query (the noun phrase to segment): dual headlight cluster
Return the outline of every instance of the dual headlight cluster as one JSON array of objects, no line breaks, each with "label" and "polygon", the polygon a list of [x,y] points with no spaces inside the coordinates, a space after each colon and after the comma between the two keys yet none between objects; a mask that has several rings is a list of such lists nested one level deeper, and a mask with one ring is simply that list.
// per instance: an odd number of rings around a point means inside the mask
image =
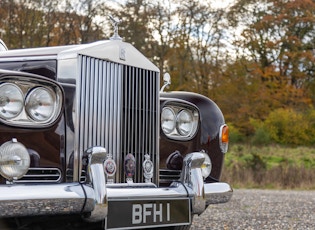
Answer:
[{"label": "dual headlight cluster", "polygon": [[0,120],[5,123],[10,125],[33,126],[39,125],[46,126],[54,122],[60,113],[62,105],[62,91],[57,86],[44,84],[40,84],[29,81],[28,82],[16,80],[0,82]]},{"label": "dual headlight cluster", "polygon": [[196,133],[198,126],[199,116],[199,112],[194,108],[186,107],[179,105],[167,105],[162,109],[161,118],[161,126],[163,131],[166,136],[172,139],[187,140],[191,139]]}]

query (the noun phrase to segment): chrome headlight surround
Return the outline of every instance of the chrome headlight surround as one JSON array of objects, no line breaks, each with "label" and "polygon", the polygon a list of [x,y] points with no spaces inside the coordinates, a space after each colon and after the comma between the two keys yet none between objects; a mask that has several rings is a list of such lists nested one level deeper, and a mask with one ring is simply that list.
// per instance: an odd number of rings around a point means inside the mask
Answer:
[{"label": "chrome headlight surround", "polygon": [[162,108],[161,117],[161,128],[166,136],[171,139],[178,140],[189,140],[193,138],[196,134],[198,129],[199,119],[199,112],[197,108],[192,105],[188,104],[181,103],[175,104],[177,103],[171,103],[173,104],[168,103]]},{"label": "chrome headlight surround", "polygon": [[0,122],[11,126],[28,127],[42,128],[50,126],[58,119],[61,113],[62,106],[63,100],[63,92],[61,87],[55,83],[49,80],[44,79],[39,76],[39,78],[31,77],[27,76],[28,79],[17,76],[7,76],[0,79],[0,88],[2,86],[11,85],[18,89],[22,96],[23,100],[23,104],[20,112],[15,116],[10,117],[0,116]]}]

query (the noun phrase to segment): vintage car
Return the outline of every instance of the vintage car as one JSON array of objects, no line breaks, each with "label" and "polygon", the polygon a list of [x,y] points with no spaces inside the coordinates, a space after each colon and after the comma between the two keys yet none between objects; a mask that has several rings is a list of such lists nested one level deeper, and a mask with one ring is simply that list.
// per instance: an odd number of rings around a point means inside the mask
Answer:
[{"label": "vintage car", "polygon": [[209,205],[228,202],[233,192],[230,185],[220,181],[224,156],[228,148],[228,127],[218,106],[211,100],[199,94],[187,92],[166,92],[165,87],[171,82],[168,73],[164,78],[165,84],[160,88],[160,70],[130,44],[122,41],[115,28],[114,36],[110,39],[89,44],[13,50],[7,50],[3,42],[0,54],[0,212],[1,223],[9,229],[133,229],[150,228],[189,229],[194,215],[203,213]]}]

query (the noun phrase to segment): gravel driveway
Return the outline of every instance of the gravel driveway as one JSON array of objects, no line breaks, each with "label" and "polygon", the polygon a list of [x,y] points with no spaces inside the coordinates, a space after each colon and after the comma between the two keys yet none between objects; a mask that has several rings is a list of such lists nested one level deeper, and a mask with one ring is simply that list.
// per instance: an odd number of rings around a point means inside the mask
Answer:
[{"label": "gravel driveway", "polygon": [[191,230],[210,229],[222,229],[226,230],[235,229],[277,229],[294,230],[298,229],[305,230],[310,229],[315,230],[315,191],[263,190],[250,190],[238,189],[234,190],[233,198],[228,203],[210,206],[202,215],[194,217],[194,221]]}]

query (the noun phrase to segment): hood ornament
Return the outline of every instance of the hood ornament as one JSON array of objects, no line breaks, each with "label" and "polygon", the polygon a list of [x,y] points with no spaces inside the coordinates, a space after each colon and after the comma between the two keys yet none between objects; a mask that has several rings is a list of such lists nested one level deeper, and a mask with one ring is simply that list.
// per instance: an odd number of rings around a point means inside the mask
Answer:
[{"label": "hood ornament", "polygon": [[115,18],[111,15],[109,15],[110,20],[112,25],[113,25],[114,29],[114,35],[109,39],[112,40],[121,40],[123,39],[119,36],[118,31],[118,27],[121,22],[121,20],[117,18]]}]

